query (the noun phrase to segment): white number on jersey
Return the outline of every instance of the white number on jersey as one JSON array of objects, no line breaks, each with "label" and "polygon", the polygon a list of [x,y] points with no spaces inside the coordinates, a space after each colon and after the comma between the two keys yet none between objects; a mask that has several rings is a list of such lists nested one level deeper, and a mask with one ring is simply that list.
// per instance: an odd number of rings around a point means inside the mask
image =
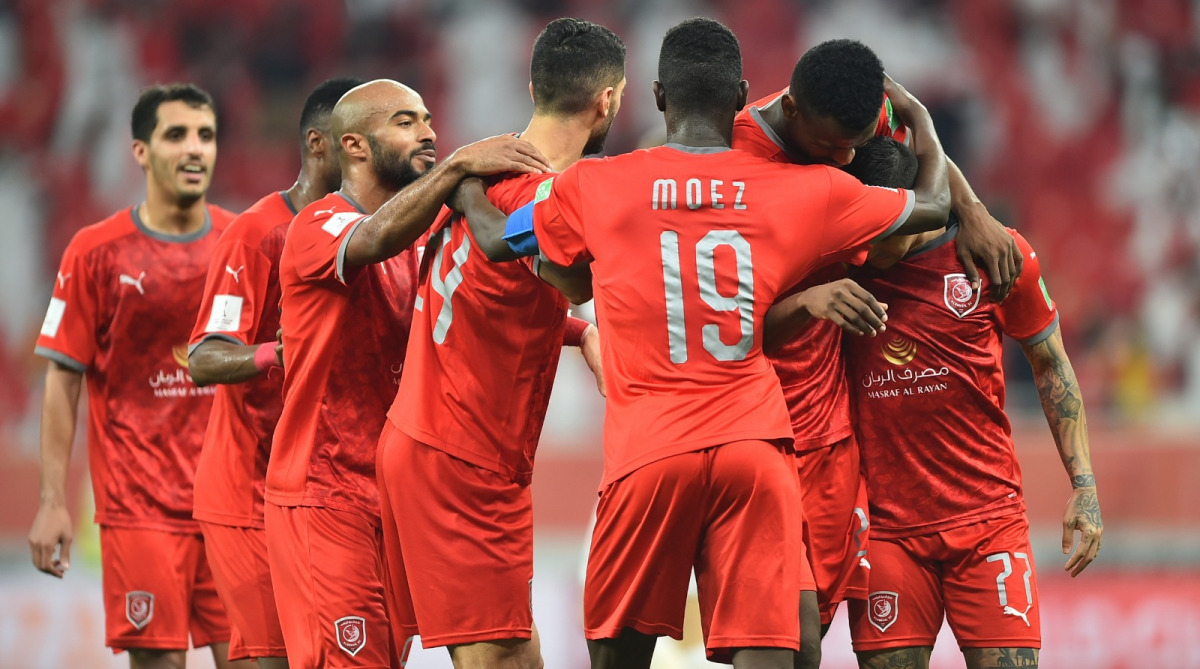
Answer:
[{"label": "white number on jersey", "polygon": [[461,244],[451,254],[452,266],[443,280],[442,271],[446,249],[450,244],[452,235],[450,226],[446,226],[440,234],[441,238],[437,246],[437,251],[431,267],[430,281],[431,289],[442,298],[442,304],[435,322],[432,335],[435,343],[443,345],[453,318],[452,296],[463,281],[462,268],[469,256],[470,246],[470,235],[464,235]]},{"label": "white number on jersey", "polygon": [[[701,299],[716,312],[739,312],[740,339],[730,346],[721,340],[719,326],[713,323],[705,324],[702,329],[703,346],[717,361],[740,361],[746,358],[754,342],[754,301],[753,268],[750,244],[735,230],[710,230],[695,247],[698,285]],[[660,237],[660,243],[664,277],[670,359],[673,363],[682,364],[688,360],[681,267],[678,234],[673,231],[663,231]],[[737,287],[736,294],[727,297],[717,291],[715,252],[718,246],[728,246],[735,252]]]}]

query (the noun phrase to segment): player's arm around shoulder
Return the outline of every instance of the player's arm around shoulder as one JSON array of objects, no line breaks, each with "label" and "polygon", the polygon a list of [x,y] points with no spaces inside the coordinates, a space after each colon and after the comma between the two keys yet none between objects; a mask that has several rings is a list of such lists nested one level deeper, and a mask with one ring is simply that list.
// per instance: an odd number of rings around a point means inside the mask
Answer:
[{"label": "player's arm around shoulder", "polygon": [[951,208],[951,199],[947,159],[927,109],[903,87],[885,75],[885,91],[899,120],[910,129],[912,149],[918,160],[918,170],[913,190],[914,200],[913,207],[908,217],[895,233],[900,234],[912,234],[936,229],[945,225]]},{"label": "player's arm around shoulder", "polygon": [[458,186],[447,201],[447,206],[463,216],[479,249],[490,262],[510,261],[521,257],[504,239],[508,216],[488,199],[485,186],[481,179],[472,177],[463,180]]},{"label": "player's arm around shoulder", "polygon": [[[1056,309],[1041,277],[1038,258],[1020,234],[1012,233],[1025,258],[1024,270],[1003,308],[1008,329],[1019,328],[1021,316],[1010,313],[1017,310],[1035,314],[1046,309],[1054,316],[1050,325],[1034,336],[1021,340],[1022,349],[1031,366],[1042,407],[1065,469],[1072,485],[1072,493],[1064,512],[1062,543],[1063,554],[1069,553],[1076,532],[1080,533],[1080,543],[1064,567],[1075,577],[1094,560],[1100,548],[1103,526],[1090,454],[1085,410],[1081,389],[1064,346]],[[1026,329],[1030,331],[1037,327],[1039,320],[1032,320]]]}]

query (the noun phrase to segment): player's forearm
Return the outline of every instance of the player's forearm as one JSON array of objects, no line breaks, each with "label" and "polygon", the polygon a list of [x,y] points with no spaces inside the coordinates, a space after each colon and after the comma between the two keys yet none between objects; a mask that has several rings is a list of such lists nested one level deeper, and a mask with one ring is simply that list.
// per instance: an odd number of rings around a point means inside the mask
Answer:
[{"label": "player's forearm", "polygon": [[235,384],[245,382],[263,373],[256,364],[257,345],[243,345],[216,339],[208,339],[199,344],[189,356],[189,373],[196,385],[203,386],[214,384]]},{"label": "player's forearm", "polygon": [[40,443],[40,501],[43,506],[65,506],[67,477],[78,411],[78,400],[82,384],[83,375],[52,361],[48,364],[43,401]]},{"label": "player's forearm", "polygon": [[1074,371],[1064,349],[1060,331],[1056,330],[1050,337],[1034,345],[1025,347],[1025,354],[1031,364],[1042,406],[1066,472],[1074,488],[1096,486],[1090,455],[1084,406],[1081,392]]},{"label": "player's forearm", "polygon": [[972,215],[976,209],[983,208],[986,212],[986,208],[978,197],[960,169],[952,160],[947,157],[948,182],[951,201],[951,210],[962,220],[977,220]]},{"label": "player's forearm", "polygon": [[915,201],[914,208],[903,226],[899,229],[898,234],[911,234],[937,229],[945,225],[950,211],[951,201],[948,162],[928,111],[917,102],[915,118],[910,128],[913,140],[913,149],[918,161],[918,171],[914,187]]},{"label": "player's forearm", "polygon": [[572,267],[562,267],[547,261],[543,257],[538,266],[538,275],[544,281],[560,291],[572,304],[580,305],[593,299],[592,274],[589,265],[584,265]]},{"label": "player's forearm", "polygon": [[443,204],[465,174],[457,160],[452,156],[447,161],[435,167],[422,177],[410,183],[386,202],[354,230],[346,247],[345,262],[347,266],[357,267],[380,262],[400,254],[415,242],[432,224]]},{"label": "player's forearm", "polygon": [[779,350],[786,343],[797,336],[813,319],[805,301],[805,293],[801,292],[787,297],[771,306],[764,318],[762,349],[764,353],[771,354]]},{"label": "player's forearm", "polygon": [[473,179],[463,182],[459,189],[457,203],[480,249],[491,262],[509,261],[516,259],[517,255],[503,238],[508,217],[488,200],[481,182]]}]

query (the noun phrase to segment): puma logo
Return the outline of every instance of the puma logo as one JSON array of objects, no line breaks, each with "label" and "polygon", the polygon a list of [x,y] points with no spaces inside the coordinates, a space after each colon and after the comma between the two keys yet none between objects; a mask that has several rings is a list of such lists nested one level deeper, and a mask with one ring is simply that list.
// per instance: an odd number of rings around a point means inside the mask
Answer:
[{"label": "puma logo", "polygon": [[314,211],[313,216],[318,217],[327,214],[333,215],[335,208],[328,208],[330,209]]},{"label": "puma logo", "polygon": [[240,266],[237,270],[232,269],[230,265],[226,265],[225,271],[234,277],[235,283],[240,283],[239,276],[240,272],[244,270],[244,265]]},{"label": "puma logo", "polygon": [[60,271],[57,275],[57,280],[59,284],[60,288],[65,288],[65,283],[67,279],[71,278],[72,273],[62,274]]},{"label": "puma logo", "polygon": [[142,282],[145,276],[145,272],[143,270],[136,279],[128,275],[124,274],[119,274],[119,285],[130,285],[135,287],[141,295],[145,294]]},{"label": "puma logo", "polygon": [[1019,611],[1008,605],[1004,606],[1003,614],[1015,616],[1020,618],[1026,623],[1027,627],[1031,627],[1030,623],[1027,617],[1027,614],[1032,607],[1032,603],[1027,606],[1024,612]]}]

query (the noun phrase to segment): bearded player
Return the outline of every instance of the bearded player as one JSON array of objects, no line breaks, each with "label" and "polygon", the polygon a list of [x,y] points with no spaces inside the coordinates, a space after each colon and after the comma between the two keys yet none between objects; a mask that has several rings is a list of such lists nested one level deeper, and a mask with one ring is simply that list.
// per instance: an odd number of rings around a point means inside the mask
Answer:
[{"label": "bearded player", "polygon": [[916,192],[868,188],[830,167],[781,165],[729,148],[735,116],[747,94],[737,40],[727,28],[709,19],[692,19],[673,28],[664,38],[654,96],[667,121],[667,145],[604,160],[579,162],[554,179],[552,187],[510,217],[510,230],[532,227],[537,246],[548,261],[564,266],[591,265],[608,392],[605,431],[605,467],[585,586],[585,628],[594,667],[648,667],[657,635],[679,636],[690,571],[695,567],[706,646],[710,656],[743,667],[792,667],[800,641],[799,608],[803,555],[800,526],[792,520],[800,501],[791,448],[793,436],[778,379],[761,351],[762,317],[781,292],[821,265],[864,257],[872,242],[898,230],[919,230],[942,225],[949,206],[944,156],[930,122],[913,128],[922,168]]},{"label": "bearded player", "polygon": [[[540,264],[529,259],[492,264],[498,238],[482,239],[448,209],[434,227],[420,284],[404,374],[380,442],[378,472],[390,568],[399,606],[411,606],[417,627],[400,631],[401,637],[419,633],[424,647],[447,646],[455,667],[541,667],[540,651],[531,611],[533,567],[533,513],[530,487],[534,459],[567,325],[567,298],[537,276]],[[535,40],[530,71],[534,116],[520,135],[545,155],[556,172],[568,168],[585,154],[599,152],[619,106],[624,87],[624,45],[612,31],[584,20],[565,18],[552,21]],[[550,174],[523,174],[493,180],[485,197],[477,182],[472,193],[507,214],[531,200]]]},{"label": "bearded player", "polygon": [[[777,349],[766,348],[783,387],[794,427],[798,474],[804,499],[803,522],[805,545],[813,573],[813,589],[803,594],[801,615],[805,629],[827,631],[839,602],[848,597],[865,598],[865,583],[869,569],[865,551],[868,529],[865,483],[859,472],[859,456],[851,425],[848,393],[841,353],[841,333],[835,320],[813,323]],[[796,64],[789,87],[749,105],[736,119],[733,146],[780,163],[844,165],[854,157],[855,148],[873,136],[891,136],[904,141],[912,114],[928,115],[926,109],[890,79],[886,96],[884,67],[872,49],[857,41],[841,39],[824,42],[808,50]],[[971,256],[982,258],[985,265],[1009,272],[1010,249],[1016,249],[1003,227],[989,217],[953,163],[949,163],[953,209],[972,214],[964,219],[975,231],[975,246],[960,246],[968,271],[975,271]],[[814,314],[843,291],[854,289],[842,264],[822,268],[790,291]],[[807,634],[798,667],[817,667],[820,663],[820,642],[816,634]]]},{"label": "bearded player", "polygon": [[401,664],[407,641],[393,642],[386,611],[379,500],[375,474],[376,447],[388,407],[399,383],[411,320],[418,265],[418,239],[433,221],[444,200],[464,175],[513,171],[538,172],[549,169],[530,144],[511,137],[494,138],[465,147],[437,166],[432,117],[417,92],[395,81],[376,80],[351,89],[333,108],[330,131],[339,145],[342,189],[310,204],[297,215],[288,231],[280,263],[284,369],[284,405],[274,437],[266,481],[265,512],[269,564],[290,667],[395,667]]},{"label": "bearded player", "polygon": [[[1003,335],[1017,339],[1032,367],[1041,402],[1073,490],[1063,518],[1062,552],[1070,551],[1075,531],[1082,537],[1065,566],[1076,577],[1099,552],[1103,527],[1091,464],[1082,395],[1062,343],[1058,313],[1041,277],[1039,257],[1019,233],[1009,230],[1025,257],[1024,270],[1006,300],[999,305],[987,291],[973,291],[959,264],[955,247],[958,227],[952,217],[948,228],[884,241],[854,279],[889,308],[885,337],[847,339],[845,352],[857,416],[856,426],[869,488],[871,523],[869,597],[850,606],[853,643],[862,667],[925,667],[944,616],[954,632],[970,669],[1036,665],[1040,638],[1040,607],[1019,468],[1004,407],[1005,387],[1001,354]],[[847,168],[866,183],[902,188],[911,183],[915,161],[907,148],[891,140],[872,140]]]},{"label": "bearded player", "polygon": [[232,214],[205,201],[216,157],[217,118],[210,94],[189,83],[150,87],[142,92],[132,112],[133,155],[146,174],[146,201],[79,231],[65,250],[35,353],[49,359],[43,404],[41,503],[29,537],[35,567],[60,579],[68,568],[72,530],[65,489],[82,383],[86,376],[88,393],[88,455],[100,534],[106,642],[116,652],[128,650],[131,668],[183,667],[188,647],[211,646],[218,667],[228,667],[229,626],[214,584],[199,526],[193,518],[193,479],[212,402],[212,391],[199,388],[188,374],[187,341],[200,301],[210,257]]},{"label": "bearded player", "polygon": [[254,658],[263,669],[286,666],[286,653],[269,572],[263,516],[263,489],[272,436],[282,408],[282,371],[276,351],[280,295],[278,267],[286,231],[297,211],[339,187],[341,176],[336,150],[330,134],[330,113],[340,97],[362,81],[354,79],[332,79],[318,86],[307,98],[300,117],[301,170],[294,185],[287,190],[270,193],[236,218],[219,240],[210,265],[198,319],[192,332],[189,370],[198,385],[218,384],[196,475],[194,516],[200,523],[216,585],[231,621],[230,659]]}]

